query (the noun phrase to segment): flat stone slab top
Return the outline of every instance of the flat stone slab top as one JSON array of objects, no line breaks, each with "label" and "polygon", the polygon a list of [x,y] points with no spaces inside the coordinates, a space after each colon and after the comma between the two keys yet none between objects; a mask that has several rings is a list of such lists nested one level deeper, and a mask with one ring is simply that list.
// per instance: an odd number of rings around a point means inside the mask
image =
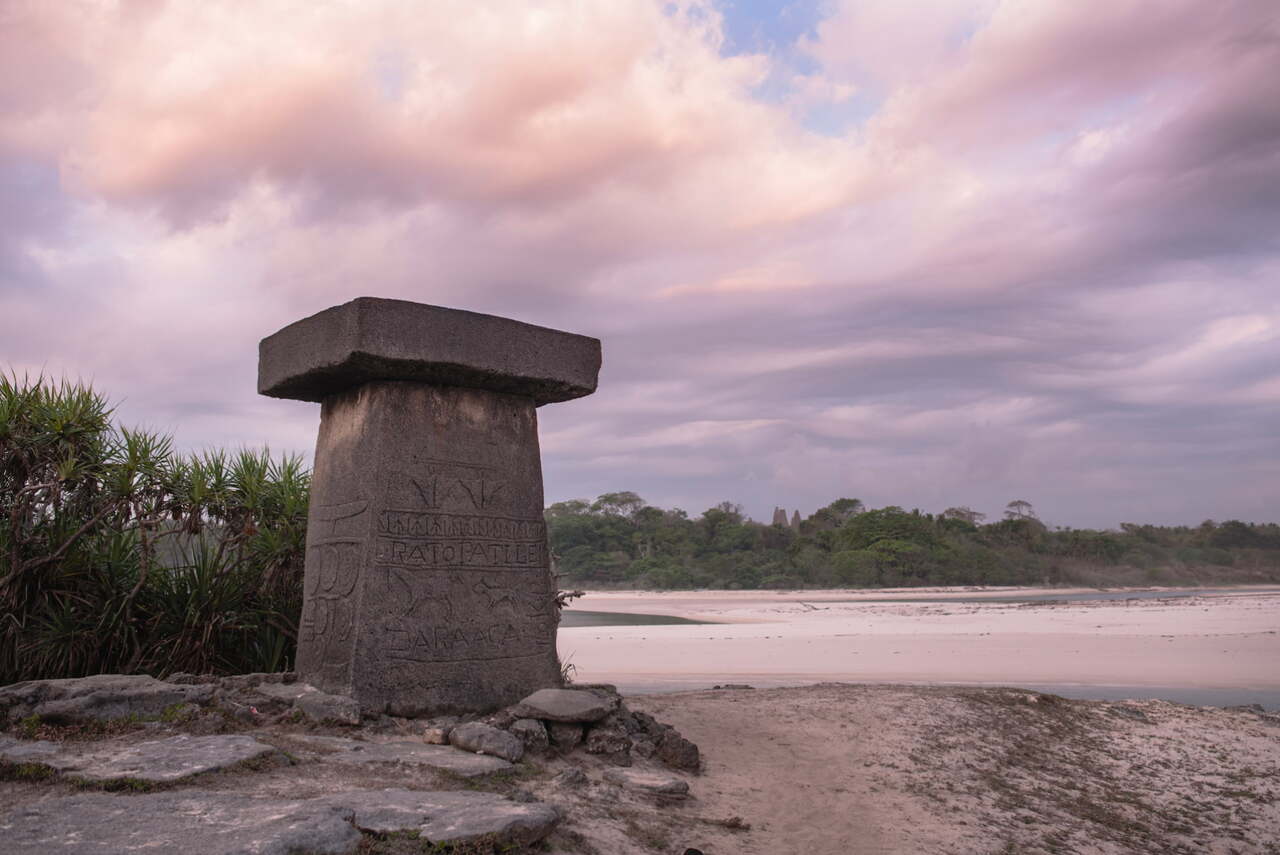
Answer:
[{"label": "flat stone slab top", "polygon": [[78,723],[93,720],[104,721],[132,716],[149,717],[158,716],[171,706],[183,703],[207,704],[213,698],[213,685],[179,685],[161,681],[146,675],[103,674],[80,678],[27,681],[0,687],[0,717],[15,721],[35,715],[51,723]]},{"label": "flat stone slab top", "polygon": [[460,386],[529,397],[538,405],[569,400],[593,393],[602,357],[599,340],[495,316],[392,299],[361,297],[291,324],[260,342],[258,391],[263,395],[318,402],[337,392],[376,380],[410,380],[440,386]]},{"label": "flat stone slab top", "polygon": [[480,754],[497,756],[510,761],[519,761],[524,755],[524,743],[519,737],[504,730],[479,722],[468,722],[457,726],[452,729],[449,736],[450,743],[458,748]]},{"label": "flat stone slab top", "polygon": [[367,742],[339,737],[308,736],[294,738],[298,741],[323,751],[317,758],[321,762],[351,765],[381,763],[424,766],[452,773],[468,779],[511,769],[512,764],[498,757],[471,753],[451,746],[402,741],[394,742]]},{"label": "flat stone slab top", "polygon": [[496,794],[466,791],[444,791],[428,792],[388,789],[344,794],[329,798],[335,803],[354,809],[353,823],[362,830],[375,833],[417,830],[421,838],[433,843],[460,843],[492,834],[498,841],[526,845],[536,842],[548,833],[560,819],[556,809],[544,803],[517,803]]},{"label": "flat stone slab top", "polygon": [[238,734],[205,736],[179,735],[167,738],[123,745],[116,744],[80,752],[72,743],[42,759],[32,757],[24,762],[37,762],[51,767],[67,775],[84,781],[103,782],[134,780],[156,783],[169,783],[207,772],[219,770],[274,753],[276,749],[250,736]]},{"label": "flat stone slab top", "polygon": [[531,844],[547,834],[559,820],[556,810],[545,804],[520,804],[490,793],[391,790],[355,791],[310,799],[284,800],[236,793],[186,790],[140,795],[93,793],[50,799],[0,817],[0,832],[7,855],[99,855],[103,853],[145,853],[149,855],[291,855],[302,852],[318,855],[349,855],[356,852],[363,838],[361,830],[377,833],[416,832],[428,844],[458,844],[486,835],[517,845]]},{"label": "flat stone slab top", "polygon": [[539,690],[526,697],[513,707],[512,712],[520,717],[562,722],[594,722],[606,717],[618,707],[619,701],[617,696],[607,697],[585,690],[547,688]]}]

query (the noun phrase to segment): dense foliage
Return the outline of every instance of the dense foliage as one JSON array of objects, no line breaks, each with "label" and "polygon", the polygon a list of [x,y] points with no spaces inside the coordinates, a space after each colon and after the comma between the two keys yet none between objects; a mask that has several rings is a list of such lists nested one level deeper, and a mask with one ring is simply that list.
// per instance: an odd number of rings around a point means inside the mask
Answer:
[{"label": "dense foliage", "polygon": [[105,672],[236,672],[281,670],[291,663],[301,602],[301,573],[310,477],[297,458],[272,459],[265,451],[177,456],[166,436],[114,427],[106,399],[80,384],[0,377],[0,684],[22,679],[76,676]]},{"label": "dense foliage", "polygon": [[800,522],[799,528],[758,523],[744,517],[741,507],[726,501],[693,519],[683,511],[653,508],[632,492],[602,494],[595,502],[571,501],[554,504],[546,511],[551,547],[561,574],[574,584],[597,587],[712,588],[886,587],[932,585],[1084,584],[1102,585],[1280,582],[1280,525],[1231,521],[1179,527],[1123,524],[1118,532],[1049,527],[1039,520],[1031,504],[1021,499],[1010,502],[1002,519],[985,524],[983,515],[964,507],[949,508],[937,515],[893,506],[868,510],[859,499],[839,499]]}]

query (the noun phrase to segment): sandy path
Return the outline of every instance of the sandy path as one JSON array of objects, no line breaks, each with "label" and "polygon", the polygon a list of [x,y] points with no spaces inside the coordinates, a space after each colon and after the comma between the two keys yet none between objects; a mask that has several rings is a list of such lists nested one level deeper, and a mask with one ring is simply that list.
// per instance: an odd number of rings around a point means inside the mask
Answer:
[{"label": "sandy path", "polygon": [[[800,694],[769,697],[745,690],[684,696],[633,698],[627,703],[673,725],[700,746],[705,758],[705,774],[693,783],[702,812],[716,817],[743,816],[753,826],[750,835],[705,832],[690,843],[709,852],[773,853],[806,852],[892,853],[881,830],[891,806],[873,799],[867,780],[859,774],[864,768],[865,743],[857,738],[871,723],[864,710],[848,705],[825,707]],[[814,738],[820,731],[830,736]]]}]

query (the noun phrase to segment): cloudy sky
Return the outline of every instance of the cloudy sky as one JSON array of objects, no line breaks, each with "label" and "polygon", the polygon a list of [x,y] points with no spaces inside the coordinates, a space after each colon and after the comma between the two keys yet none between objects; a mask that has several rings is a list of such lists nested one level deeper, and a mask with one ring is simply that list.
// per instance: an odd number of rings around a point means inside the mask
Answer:
[{"label": "cloudy sky", "polygon": [[1010,498],[1029,499],[1050,524],[1280,519],[1280,12],[1274,0],[735,0],[520,2],[119,0],[0,0],[0,367],[85,378],[118,402],[123,421],[172,432],[181,447],[261,445],[311,454],[319,407],[255,396],[257,340],[291,321],[359,295],[388,296],[500,314],[602,338],[606,358],[596,396],[540,410],[548,502],[626,488],[694,513],[729,498],[766,521],[776,503],[807,513],[841,495],[932,510],[963,503],[996,516]]}]

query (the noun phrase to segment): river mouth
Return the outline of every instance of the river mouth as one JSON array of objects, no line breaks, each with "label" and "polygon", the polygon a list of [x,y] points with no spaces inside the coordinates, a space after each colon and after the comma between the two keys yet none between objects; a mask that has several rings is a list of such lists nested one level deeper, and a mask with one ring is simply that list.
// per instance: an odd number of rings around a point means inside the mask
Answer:
[{"label": "river mouth", "polygon": [[675,616],[639,613],[592,611],[567,608],[561,612],[560,627],[631,626],[675,625],[696,625],[710,623]]}]

